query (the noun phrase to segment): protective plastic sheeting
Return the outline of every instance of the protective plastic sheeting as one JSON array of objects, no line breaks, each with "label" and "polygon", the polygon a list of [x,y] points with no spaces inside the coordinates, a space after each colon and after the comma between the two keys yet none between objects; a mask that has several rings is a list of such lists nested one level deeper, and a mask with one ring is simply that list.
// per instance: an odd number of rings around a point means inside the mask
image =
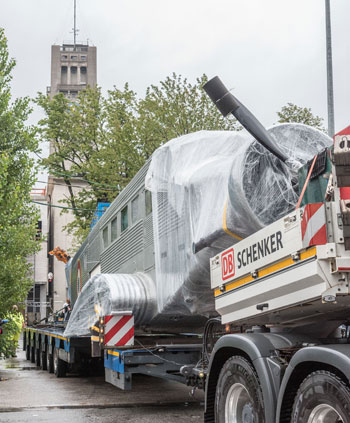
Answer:
[{"label": "protective plastic sheeting", "polygon": [[269,130],[282,150],[289,155],[289,166],[285,165],[244,132],[202,131],[171,140],[155,152],[146,178],[146,188],[152,191],[158,309],[160,313],[173,314],[210,314],[214,312],[213,294],[210,289],[209,259],[223,249],[285,215],[295,206],[298,197],[296,183],[297,169],[332,142],[328,136],[312,128],[298,124],[283,124]]},{"label": "protective plastic sheeting", "polygon": [[133,313],[136,325],[138,325],[149,322],[156,312],[155,291],[154,281],[146,275],[141,273],[131,274],[100,274],[93,277],[85,284],[75,304],[63,336],[82,336],[91,334],[90,329],[98,320],[100,316],[109,315],[114,311],[130,311]]}]

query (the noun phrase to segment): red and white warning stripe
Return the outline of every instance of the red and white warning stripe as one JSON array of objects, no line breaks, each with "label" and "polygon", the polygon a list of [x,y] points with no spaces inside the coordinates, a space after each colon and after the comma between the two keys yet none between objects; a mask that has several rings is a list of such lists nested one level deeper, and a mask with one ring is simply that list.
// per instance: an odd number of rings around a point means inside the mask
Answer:
[{"label": "red and white warning stripe", "polygon": [[109,347],[118,346],[130,346],[134,345],[134,317],[131,315],[106,315],[105,318],[105,326],[104,345]]},{"label": "red and white warning stripe", "polygon": [[325,207],[323,203],[315,203],[311,204],[307,204],[304,209],[303,218],[301,224],[301,230],[302,234],[303,246],[306,247],[314,245],[323,245],[327,243],[326,220],[325,211]]}]

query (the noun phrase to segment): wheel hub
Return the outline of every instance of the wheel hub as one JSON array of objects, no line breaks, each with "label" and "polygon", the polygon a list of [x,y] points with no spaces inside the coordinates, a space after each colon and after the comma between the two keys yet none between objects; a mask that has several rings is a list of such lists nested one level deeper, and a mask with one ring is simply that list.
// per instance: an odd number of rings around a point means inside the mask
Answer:
[{"label": "wheel hub", "polygon": [[331,406],[327,404],[320,404],[313,409],[308,419],[307,423],[343,423],[343,421],[341,417],[337,411]]},{"label": "wheel hub", "polygon": [[225,423],[255,423],[254,414],[254,408],[249,394],[247,390],[241,383],[236,383],[231,386],[229,390],[226,398],[225,409]]}]

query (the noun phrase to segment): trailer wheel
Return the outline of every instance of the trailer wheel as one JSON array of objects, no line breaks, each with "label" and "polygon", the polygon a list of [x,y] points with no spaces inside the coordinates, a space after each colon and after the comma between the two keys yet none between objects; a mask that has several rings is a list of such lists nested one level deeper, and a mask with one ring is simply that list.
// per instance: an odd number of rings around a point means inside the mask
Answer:
[{"label": "trailer wheel", "polygon": [[50,373],[54,373],[54,369],[53,356],[52,354],[49,354],[49,349],[47,345],[46,358],[46,367],[48,372]]},{"label": "trailer wheel", "polygon": [[57,378],[65,377],[67,370],[67,363],[59,358],[58,353],[58,349],[56,348],[54,348],[53,360],[54,368],[54,372]]},{"label": "trailer wheel", "polygon": [[47,345],[44,345],[44,347],[41,352],[40,357],[40,368],[43,370],[47,370],[47,361],[46,350],[45,346]]},{"label": "trailer wheel", "polygon": [[220,423],[239,423],[243,422],[252,423],[264,423],[264,410],[261,390],[256,372],[248,360],[240,356],[234,356],[226,361],[220,373],[216,389],[215,408],[215,422]]},{"label": "trailer wheel", "polygon": [[312,373],[305,378],[300,387],[296,395],[293,407],[291,423],[350,423],[350,390],[348,385],[344,383],[341,379],[334,374],[328,371],[323,371],[319,370]]},{"label": "trailer wheel", "polygon": [[23,347],[23,351],[26,351],[27,341],[26,332],[23,331],[22,334]]},{"label": "trailer wheel", "polygon": [[31,363],[35,363],[35,346],[31,346],[30,349],[30,359]]},{"label": "trailer wheel", "polygon": [[28,343],[26,346],[26,360],[30,361],[28,360],[30,360],[30,346]]},{"label": "trailer wheel", "polygon": [[39,347],[40,348],[35,348],[35,362],[38,367],[40,367],[40,363],[41,349],[41,343]]}]

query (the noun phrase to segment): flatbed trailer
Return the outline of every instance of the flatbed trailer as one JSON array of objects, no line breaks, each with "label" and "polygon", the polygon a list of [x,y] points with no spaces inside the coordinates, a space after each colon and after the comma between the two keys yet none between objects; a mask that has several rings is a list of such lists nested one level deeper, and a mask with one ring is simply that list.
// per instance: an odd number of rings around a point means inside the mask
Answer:
[{"label": "flatbed trailer", "polygon": [[68,338],[63,336],[64,330],[63,326],[52,325],[48,326],[42,325],[38,327],[29,327],[24,329],[23,334],[23,348],[26,352],[26,359],[31,361],[44,370],[48,370],[50,374],[54,372],[57,377],[64,377],[69,366],[83,365],[84,361],[91,358],[91,344],[90,337],[74,337]]},{"label": "flatbed trailer", "polygon": [[139,347],[120,348],[111,346],[101,347],[100,339],[104,339],[94,334],[90,336],[72,337],[64,337],[64,326],[47,326],[41,325],[41,327],[26,327],[23,332],[23,348],[26,352],[26,358],[44,370],[54,373],[57,377],[64,377],[68,371],[81,371],[86,372],[99,366],[104,365],[105,381],[123,390],[128,390],[132,388],[132,375],[137,374],[143,374],[188,384],[188,377],[181,372],[181,368],[194,365],[200,361],[202,349],[201,339],[196,335],[177,336],[171,335],[159,335],[151,337],[140,336]]}]

